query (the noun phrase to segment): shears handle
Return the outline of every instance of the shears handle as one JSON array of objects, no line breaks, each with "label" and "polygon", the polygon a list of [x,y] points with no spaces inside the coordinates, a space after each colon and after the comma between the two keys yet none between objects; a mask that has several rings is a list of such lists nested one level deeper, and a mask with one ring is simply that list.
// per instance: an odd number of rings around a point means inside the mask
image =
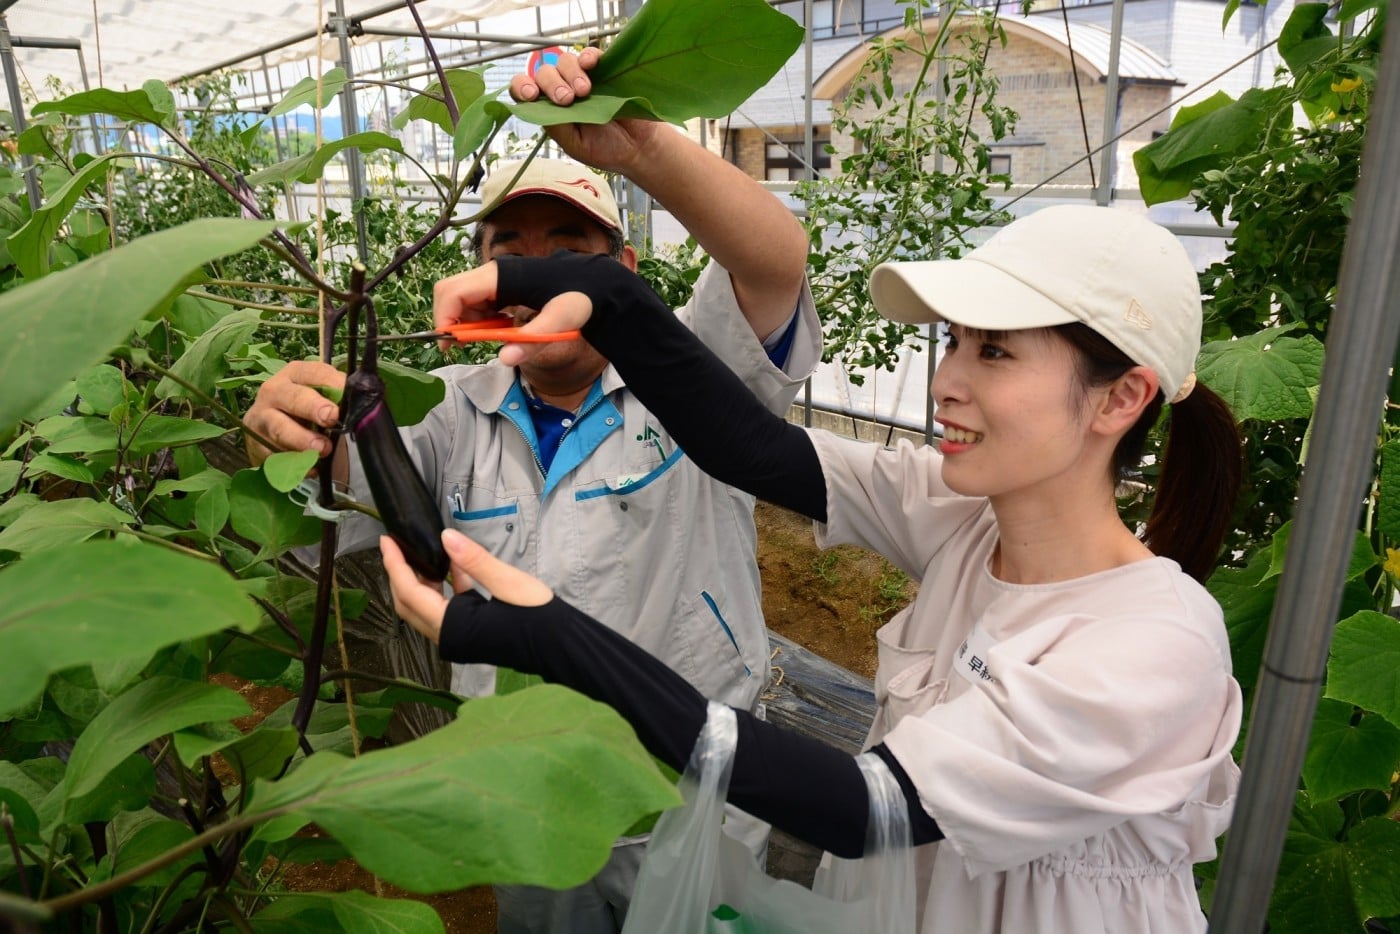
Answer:
[{"label": "shears handle", "polygon": [[491,341],[521,343],[538,343],[574,340],[581,336],[579,330],[573,330],[551,333],[521,333],[513,318],[507,315],[500,316],[452,325],[440,329],[459,343],[482,341]]}]

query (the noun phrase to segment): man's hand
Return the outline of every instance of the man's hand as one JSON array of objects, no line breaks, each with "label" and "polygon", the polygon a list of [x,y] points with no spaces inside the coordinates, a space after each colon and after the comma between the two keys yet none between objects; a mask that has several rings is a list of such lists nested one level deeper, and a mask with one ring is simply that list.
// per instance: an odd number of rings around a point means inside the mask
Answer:
[{"label": "man's hand", "polygon": [[[606,172],[619,172],[625,175],[637,164],[640,154],[654,138],[660,124],[648,120],[620,119],[603,125],[570,123],[545,128],[546,133],[571,157]],[[589,47],[576,54],[563,52],[556,65],[541,65],[534,74],[518,73],[511,79],[509,90],[513,99],[524,102],[544,100],[566,107],[591,93],[592,85],[587,72],[596,66],[602,54],[600,49]]]},{"label": "man's hand", "polygon": [[[479,584],[495,599],[518,606],[542,606],[554,598],[551,589],[529,573],[502,562],[478,544],[455,530],[444,530],[442,541],[451,562],[451,574],[454,592],[461,593]],[[426,583],[417,577],[404,558],[400,549],[389,536],[381,536],[380,548],[394,601],[395,611],[416,630],[434,643],[438,643],[448,600],[436,584]]]},{"label": "man's hand", "polygon": [[[262,437],[274,443],[278,450],[292,451],[313,450],[324,456],[331,452],[331,440],[312,427],[333,428],[338,422],[338,406],[314,387],[344,390],[346,374],[328,364],[314,361],[294,361],[288,363],[259,388],[254,403],[244,416],[244,422]],[[257,466],[274,452],[250,436],[246,442],[252,465]]]}]

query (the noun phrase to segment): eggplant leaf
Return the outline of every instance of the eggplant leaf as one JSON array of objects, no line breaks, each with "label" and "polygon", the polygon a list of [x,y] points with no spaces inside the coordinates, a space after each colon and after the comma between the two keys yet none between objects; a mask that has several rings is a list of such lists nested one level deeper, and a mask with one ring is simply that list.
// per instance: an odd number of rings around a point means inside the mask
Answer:
[{"label": "eggplant leaf", "polygon": [[251,632],[260,619],[256,606],[241,593],[232,577],[216,565],[158,546],[127,540],[103,541],[78,544],[37,553],[0,570],[0,591],[6,595],[0,613],[0,714],[17,710],[37,696],[50,673],[94,662],[149,654],[162,647],[233,627]]},{"label": "eggplant leaf", "polygon": [[342,842],[360,864],[374,874],[413,892],[440,892],[486,882],[535,884],[561,888],[583,883],[607,861],[615,837],[641,817],[679,804],[679,794],[658,772],[632,730],[614,711],[563,687],[544,685],[503,697],[478,698],[463,706],[453,722],[409,743],[370,752],[354,760],[321,750],[277,783],[257,783],[247,815],[269,818],[255,836],[265,840],[283,839],[312,821]]},{"label": "eggplant leaf", "polygon": [[274,229],[274,223],[210,217],[148,235],[99,256],[0,294],[0,326],[7,338],[0,346],[0,435],[75,376],[103,360],[143,317],[166,306],[205,262],[251,247]]},{"label": "eggplant leaf", "polygon": [[800,45],[804,32],[797,23],[762,0],[648,0],[618,35],[590,74],[591,96],[566,107],[542,100],[512,105],[511,110],[523,120],[545,126],[563,123],[605,123],[617,117],[639,117],[681,124],[692,117],[726,117],[777,73]]}]

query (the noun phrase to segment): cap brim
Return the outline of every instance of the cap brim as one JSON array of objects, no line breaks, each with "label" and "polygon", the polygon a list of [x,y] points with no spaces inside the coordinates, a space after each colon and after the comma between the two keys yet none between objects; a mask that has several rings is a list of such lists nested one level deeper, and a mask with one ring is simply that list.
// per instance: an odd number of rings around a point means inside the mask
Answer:
[{"label": "cap brim", "polygon": [[956,260],[882,263],[872,271],[869,286],[872,302],[881,315],[895,321],[916,324],[946,320],[966,327],[989,331],[1007,331],[1060,325],[1078,320],[1073,314],[1003,270],[971,256]]}]

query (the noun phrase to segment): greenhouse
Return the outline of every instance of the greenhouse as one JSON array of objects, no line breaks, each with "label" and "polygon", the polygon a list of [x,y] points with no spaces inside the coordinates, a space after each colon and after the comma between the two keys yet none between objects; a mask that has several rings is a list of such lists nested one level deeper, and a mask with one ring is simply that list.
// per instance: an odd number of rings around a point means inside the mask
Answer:
[{"label": "greenhouse", "polygon": [[1296,932],[1400,930],[1400,392],[1393,373],[1397,83],[1383,0],[1282,5],[1213,0],[611,0],[0,0],[0,323],[0,762],[0,929],[25,931],[900,932],[959,930]]}]

